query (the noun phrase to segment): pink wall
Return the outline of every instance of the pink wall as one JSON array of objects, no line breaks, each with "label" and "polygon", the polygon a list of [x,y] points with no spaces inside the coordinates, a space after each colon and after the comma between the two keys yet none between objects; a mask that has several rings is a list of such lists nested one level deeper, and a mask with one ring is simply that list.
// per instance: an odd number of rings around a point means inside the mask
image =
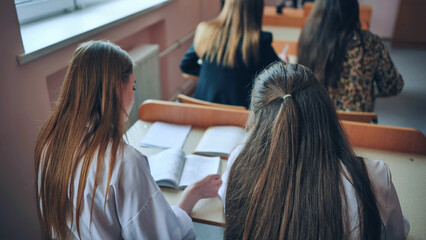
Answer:
[{"label": "pink wall", "polygon": [[[0,209],[0,239],[33,239],[40,235],[35,208],[33,154],[35,142],[41,126],[47,118],[56,99],[68,63],[78,43],[72,45],[21,66],[16,62],[16,56],[23,52],[19,26],[13,1],[0,1],[0,114]],[[203,20],[211,18],[219,12],[219,1],[205,0],[175,0],[159,9],[103,32],[89,39],[108,39],[119,44],[124,49],[129,50],[141,44],[148,43],[156,43],[160,45],[160,52],[166,49],[178,40],[195,30],[197,23]],[[164,100],[170,97],[180,86],[184,81],[181,77],[178,66],[180,60],[191,41],[185,43],[180,47],[161,58],[160,65],[163,88],[162,92]]]}]

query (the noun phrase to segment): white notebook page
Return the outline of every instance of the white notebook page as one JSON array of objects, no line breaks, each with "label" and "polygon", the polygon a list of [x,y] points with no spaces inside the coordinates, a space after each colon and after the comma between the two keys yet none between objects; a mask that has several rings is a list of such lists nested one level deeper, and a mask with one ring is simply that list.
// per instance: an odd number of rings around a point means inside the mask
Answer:
[{"label": "white notebook page", "polygon": [[229,155],[236,146],[244,141],[245,133],[245,129],[240,127],[234,126],[214,126],[207,129],[203,135],[194,152],[195,153],[215,154],[224,155],[224,156]]},{"label": "white notebook page", "polygon": [[181,186],[186,186],[190,185],[199,180],[200,180],[208,175],[212,174],[216,174],[219,172],[220,162],[220,157],[208,157],[193,155],[186,155],[186,162],[184,166],[181,178],[179,184]]},{"label": "white notebook page", "polygon": [[173,124],[162,122],[156,122],[151,125],[149,130],[141,140],[140,142],[140,146],[145,147],[171,148],[182,148],[188,135],[190,131],[191,127],[190,125],[181,125]]}]

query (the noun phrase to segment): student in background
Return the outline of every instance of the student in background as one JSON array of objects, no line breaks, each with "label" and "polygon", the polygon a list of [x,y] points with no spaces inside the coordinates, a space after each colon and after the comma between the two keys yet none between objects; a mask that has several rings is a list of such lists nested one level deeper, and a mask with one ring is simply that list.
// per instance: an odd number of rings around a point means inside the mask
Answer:
[{"label": "student in background", "polygon": [[80,45],[75,51],[64,82],[57,106],[43,127],[37,140],[35,154],[35,170],[37,187],[37,205],[43,234],[45,238],[72,239],[194,239],[195,235],[190,215],[194,205],[199,199],[217,196],[217,190],[221,184],[220,175],[211,175],[186,188],[178,205],[174,207],[170,207],[150,174],[147,158],[138,151],[123,141],[124,125],[134,101],[133,96],[135,81],[132,61],[128,54],[119,47],[109,42],[101,41],[90,41]]},{"label": "student in background", "polygon": [[223,8],[218,17],[210,21],[202,22],[198,25],[195,33],[194,42],[184,56],[180,64],[182,72],[199,77],[194,97],[203,100],[218,103],[243,106],[248,107],[249,103],[249,93],[252,87],[254,75],[270,63],[279,59],[271,46],[273,34],[261,31],[262,23],[263,9],[264,5],[263,0],[225,0]]},{"label": "student in background", "polygon": [[369,112],[374,111],[375,98],[379,97],[396,95],[402,91],[404,81],[391,60],[389,53],[382,40],[376,35],[368,31],[360,30],[359,9],[358,0],[316,0],[312,12],[302,30],[298,43],[298,62],[312,69],[321,83],[328,89],[330,95],[338,110]]},{"label": "student in background", "polygon": [[403,239],[407,236],[409,228],[408,222],[404,219],[388,166],[382,161],[373,161],[356,156],[346,138],[338,119],[335,108],[325,88],[318,81],[310,70],[304,66],[279,62],[271,65],[259,74],[255,81],[251,101],[250,132],[245,144],[235,149],[228,160],[228,168],[222,176],[224,183],[218,192],[225,204],[225,239],[389,239]]}]

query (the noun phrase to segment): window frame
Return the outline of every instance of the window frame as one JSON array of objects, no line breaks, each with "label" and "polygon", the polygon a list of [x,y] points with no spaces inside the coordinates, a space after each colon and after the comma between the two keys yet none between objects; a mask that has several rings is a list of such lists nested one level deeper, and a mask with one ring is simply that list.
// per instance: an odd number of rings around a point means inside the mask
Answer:
[{"label": "window frame", "polygon": [[71,12],[89,6],[96,4],[104,3],[118,0],[14,0],[18,17],[19,22],[21,25],[44,19],[53,16]]},{"label": "window frame", "polygon": [[35,0],[27,1],[20,3],[16,4],[16,0],[15,0],[16,8],[17,13],[19,22],[21,24],[29,23],[37,20],[69,11],[72,11],[74,8],[74,0]]},{"label": "window frame", "polygon": [[[23,48],[24,52],[18,53],[16,57],[19,65],[25,64],[70,45],[76,43],[93,36],[120,24],[131,20],[154,10],[177,0],[104,0],[104,4],[99,4],[66,14],[58,15],[28,24],[21,24],[20,30]],[[100,21],[93,21],[87,19],[97,19]],[[106,11],[109,14],[105,15]]]}]

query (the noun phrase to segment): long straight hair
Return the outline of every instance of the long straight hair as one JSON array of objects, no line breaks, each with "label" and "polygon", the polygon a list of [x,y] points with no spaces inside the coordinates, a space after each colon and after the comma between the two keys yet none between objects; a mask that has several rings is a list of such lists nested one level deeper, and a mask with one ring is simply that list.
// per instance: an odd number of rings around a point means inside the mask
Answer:
[{"label": "long straight hair", "polygon": [[[280,63],[270,65],[258,75],[252,92],[250,124],[250,134],[245,145],[236,159],[230,171],[226,194],[225,239],[347,239],[350,234],[349,218],[342,180],[343,164],[351,178],[357,199],[361,239],[379,239],[382,225],[376,201],[363,159],[356,157],[347,140],[338,119],[335,108],[326,91],[309,69],[301,65]],[[283,98],[287,93],[292,96]]]},{"label": "long straight hair", "polygon": [[[123,109],[121,102],[120,85],[128,82],[132,69],[133,63],[128,54],[119,47],[109,42],[101,41],[91,41],[82,44],[76,49],[65,78],[57,105],[41,130],[36,143],[35,156],[35,173],[37,186],[37,206],[43,234],[45,238],[52,238],[67,239],[67,222],[76,222],[77,231],[80,236],[80,217],[82,208],[90,208],[92,214],[95,192],[99,182],[101,172],[104,167],[104,158],[109,145],[111,158],[109,166],[107,187],[109,184],[119,148],[124,130]],[[97,154],[96,177],[93,189],[91,206],[83,206],[83,196],[89,171],[92,161]],[[78,181],[78,189],[74,189],[74,183],[77,170],[81,163],[81,170],[80,177]],[[74,202],[74,191],[78,192],[76,202]],[[106,189],[105,203],[108,194],[108,189]]]},{"label": "long straight hair", "polygon": [[197,55],[219,65],[234,67],[236,63],[237,54],[240,47],[243,61],[246,66],[257,63],[259,54],[259,41],[262,22],[263,11],[264,5],[263,0],[226,0],[222,9],[218,17],[210,21],[200,23],[197,28],[194,40],[194,45]]},{"label": "long straight hair", "polygon": [[303,28],[298,41],[298,61],[299,63],[312,69],[321,83],[323,83],[327,89],[329,85],[333,88],[337,88],[337,83],[340,78],[340,74],[343,69],[343,63],[347,58],[346,53],[348,44],[353,38],[355,34],[360,34],[359,5],[357,0],[317,0],[309,17]]}]

